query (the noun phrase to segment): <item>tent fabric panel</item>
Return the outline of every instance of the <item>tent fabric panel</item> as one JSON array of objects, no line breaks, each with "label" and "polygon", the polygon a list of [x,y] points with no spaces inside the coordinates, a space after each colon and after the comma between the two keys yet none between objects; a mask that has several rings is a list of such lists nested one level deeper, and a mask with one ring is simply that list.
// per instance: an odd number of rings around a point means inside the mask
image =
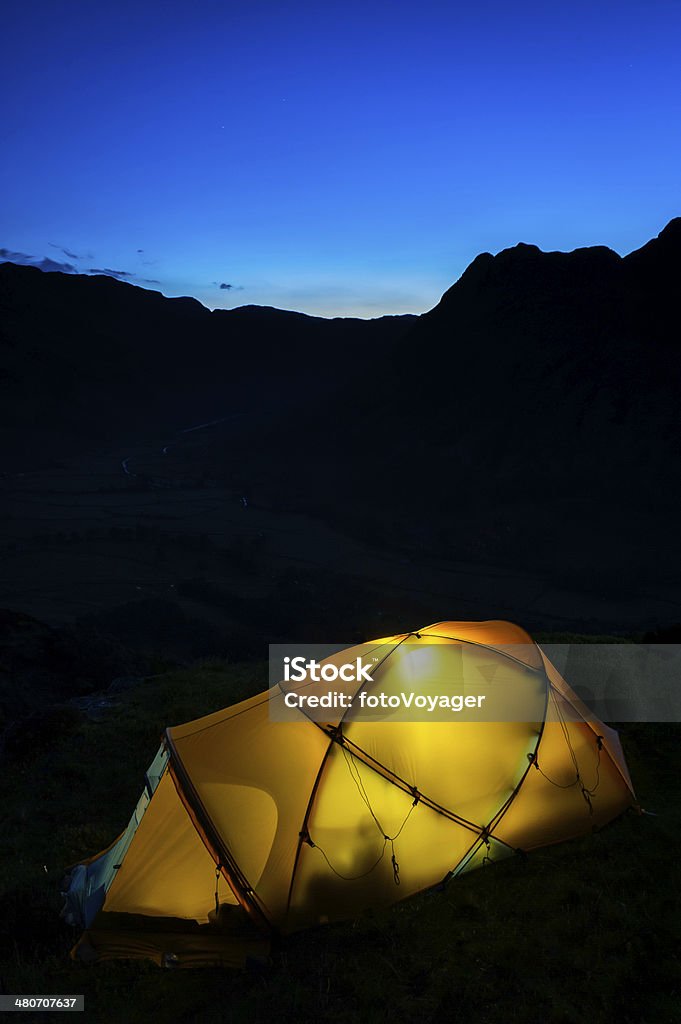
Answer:
[{"label": "tent fabric panel", "polygon": [[200,788],[201,800],[214,821],[216,815],[209,810],[218,808],[221,815],[231,822],[238,822],[238,829],[230,828],[229,850],[235,861],[254,889],[258,886],[271,851],[278,821],[278,811],[276,803],[264,789],[255,786],[223,782],[205,781]]},{"label": "tent fabric panel", "polygon": [[385,767],[441,805],[466,818],[486,823],[517,786],[527,765],[527,755],[535,749],[544,715],[548,683],[544,671],[530,671],[503,654],[465,642],[460,643],[439,639],[430,642],[425,636],[422,642],[406,643],[381,668],[373,682],[366,685],[368,695],[374,690],[398,700],[403,693],[437,697],[446,693],[489,695],[493,701],[502,698],[504,712],[533,710],[537,721],[466,722],[453,712],[439,709],[426,721],[398,721],[405,713],[378,708],[376,722],[364,717],[344,724],[344,734]]},{"label": "tent fabric panel", "polygon": [[[476,840],[479,832],[465,828],[419,801],[414,806],[414,797],[368,767],[344,747],[335,743],[328,755],[308,821],[307,830],[314,847],[302,842],[293,885],[286,931],[351,916],[367,907],[384,906],[436,884],[455,868]],[[392,860],[393,852],[399,869],[397,885]]]},{"label": "tent fabric panel", "polygon": [[518,645],[518,650],[514,656],[523,661],[531,667],[540,668],[541,659],[537,648],[529,634],[519,626],[504,620],[489,620],[478,622],[441,622],[433,624],[418,631],[423,638],[439,636],[490,647],[506,648],[511,645]]},{"label": "tent fabric panel", "polygon": [[173,726],[168,730],[175,744],[182,739],[206,732],[231,720],[236,719],[248,713],[256,710],[264,704],[266,708],[268,699],[278,691],[278,687],[272,687],[253,696],[235,705],[230,706],[189,722]]},{"label": "tent fabric panel", "polygon": [[586,834],[606,823],[632,805],[632,794],[613,762],[601,751],[599,756],[595,733],[588,725],[578,722],[565,722],[565,730],[579,767],[581,781],[587,789],[588,801],[576,776],[576,772],[561,723],[548,721],[545,725],[537,755],[538,768],[530,767],[517,795],[493,830],[494,835],[514,847],[528,850]]},{"label": "tent fabric panel", "polygon": [[601,729],[603,737],[603,745],[610,758],[619,771],[633,797],[635,798],[635,792],[618,732],[608,726],[602,725]]},{"label": "tent fabric panel", "polygon": [[211,725],[210,730],[187,734],[178,738],[174,729],[172,734],[177,752],[212,823],[272,923],[277,925],[286,913],[287,898],[298,847],[298,833],[303,823],[316,778],[329,746],[329,737],[301,713],[297,721],[276,721],[269,715],[284,703],[284,695],[276,688],[270,691],[272,708],[268,702],[253,704],[242,714]]},{"label": "tent fabric panel", "polygon": [[634,789],[617,731],[607,726],[594,716],[590,710],[572,689],[542,651],[541,653],[552,688],[566,700],[572,709],[585,721],[590,723],[596,734],[602,735],[604,746],[608,755],[618,768],[633,796]]},{"label": "tent fabric panel", "polygon": [[[215,903],[215,864],[193,825],[177,793],[170,774],[165,772],[131,843],[126,856],[111,885],[104,904],[104,911],[175,917],[205,922]],[[219,898],[221,902],[236,903],[236,899],[222,877],[219,881]]]},{"label": "tent fabric panel", "polygon": [[145,786],[124,832],[111,844],[99,853],[75,866],[70,871],[68,888],[65,894],[66,904],[61,914],[68,923],[78,924],[83,927],[89,927],[104,903],[107,891],[116,875],[117,868],[123,861],[167,764],[168,755],[162,743],[145,776]]},{"label": "tent fabric panel", "polygon": [[535,752],[541,723],[491,722],[472,723],[460,722],[384,722],[377,725],[355,721],[346,725],[344,731],[349,741],[425,796],[453,814],[481,827],[487,824],[513,793],[527,768],[529,754]]},{"label": "tent fabric panel", "polygon": [[534,642],[525,630],[513,623],[503,620],[484,620],[479,622],[463,621],[445,621],[434,623],[417,631],[422,635],[435,634],[447,636],[453,639],[465,640],[485,644],[503,644],[511,642],[517,642],[530,645]]}]

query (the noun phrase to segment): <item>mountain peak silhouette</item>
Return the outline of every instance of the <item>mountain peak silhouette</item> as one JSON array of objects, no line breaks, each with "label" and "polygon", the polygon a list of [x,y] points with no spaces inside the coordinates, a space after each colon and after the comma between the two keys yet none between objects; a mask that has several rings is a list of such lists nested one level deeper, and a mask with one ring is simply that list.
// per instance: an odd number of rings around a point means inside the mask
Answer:
[{"label": "mountain peak silhouette", "polygon": [[[18,472],[34,468],[34,459],[76,459],[81,446],[100,451],[143,438],[172,437],[179,427],[240,413],[239,424],[188,453],[187,463],[200,480],[240,481],[265,509],[293,509],[335,524],[337,529],[428,558],[491,566],[501,579],[508,566],[540,572],[556,587],[589,586],[611,611],[627,588],[637,588],[637,614],[646,619],[646,583],[668,574],[670,590],[681,569],[678,539],[681,348],[678,344],[677,299],[681,249],[681,218],[675,218],[657,237],[624,258],[603,245],[550,253],[528,243],[477,256],[433,310],[419,317],[331,321],[254,306],[212,314],[195,302],[173,299],[110,279],[43,273],[31,268],[0,265],[0,306],[3,310],[0,377],[0,437]],[[171,474],[174,461],[167,459],[162,472]]]},{"label": "mountain peak silhouette", "polygon": [[674,244],[681,246],[681,216],[672,218],[658,236],[658,240],[673,240]]},{"label": "mountain peak silhouette", "polygon": [[486,301],[504,301],[500,293],[506,291],[508,302],[533,292],[542,292],[545,297],[561,294],[591,292],[595,288],[608,291],[630,279],[633,271],[639,284],[656,291],[667,292],[671,283],[679,280],[681,259],[681,217],[674,217],[657,236],[624,258],[608,247],[600,245],[577,248],[569,252],[541,250],[537,245],[520,242],[493,255],[488,252],[479,253],[459,278],[444,294],[440,301],[427,316],[439,316],[481,289],[486,293]]},{"label": "mountain peak silhouette", "polygon": [[672,282],[678,286],[681,275],[681,216],[672,219],[658,235],[643,246],[626,256],[623,261],[627,268],[646,281],[649,286],[668,289]]},{"label": "mountain peak silhouette", "polygon": [[521,242],[494,255],[487,252],[478,255],[459,278],[443,295],[439,304],[430,312],[437,316],[451,305],[471,298],[475,294],[484,292],[489,301],[505,301],[502,293],[507,293],[508,302],[521,296],[542,292],[545,296],[593,287],[594,281],[607,282],[618,270],[623,258],[606,246],[581,247],[569,252],[541,250],[537,245]]}]

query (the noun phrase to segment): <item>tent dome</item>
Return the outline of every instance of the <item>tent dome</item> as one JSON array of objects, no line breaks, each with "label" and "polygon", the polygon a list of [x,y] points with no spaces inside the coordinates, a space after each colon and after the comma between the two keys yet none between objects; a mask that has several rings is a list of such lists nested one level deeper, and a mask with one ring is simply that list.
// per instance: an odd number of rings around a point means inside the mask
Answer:
[{"label": "tent dome", "polygon": [[147,775],[147,786],[128,827],[110,849],[74,869],[67,892],[67,917],[89,929],[74,953],[85,957],[148,955],[159,961],[235,963],[269,936],[354,916],[368,907],[386,905],[432,887],[477,865],[593,831],[634,803],[633,790],[617,734],[592,715],[524,631],[505,622],[462,623],[445,621],[409,634],[379,639],[361,647],[372,654],[371,682],[344,683],[350,698],[365,693],[427,692],[434,678],[455,674],[466,690],[520,693],[533,712],[529,721],[512,714],[494,721],[445,714],[410,720],[388,710],[379,717],[350,715],[345,708],[332,708],[316,721],[289,696],[305,688],[282,683],[239,704],[166,731],[161,748]]}]

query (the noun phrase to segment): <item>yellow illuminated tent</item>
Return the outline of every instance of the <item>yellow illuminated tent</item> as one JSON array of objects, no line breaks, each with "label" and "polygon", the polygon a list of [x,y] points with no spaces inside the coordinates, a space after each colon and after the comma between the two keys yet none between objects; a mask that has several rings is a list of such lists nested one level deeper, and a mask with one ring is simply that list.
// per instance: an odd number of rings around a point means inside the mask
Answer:
[{"label": "yellow illuminated tent", "polygon": [[343,711],[331,712],[326,722],[313,722],[303,710],[282,712],[287,691],[282,684],[237,705],[166,731],[161,748],[146,775],[146,786],[126,830],[109,849],[72,869],[66,889],[65,918],[87,929],[71,955],[85,959],[148,957],[163,965],[236,964],[267,949],[271,938],[329,921],[353,917],[368,907],[382,906],[437,885],[484,862],[591,832],[634,804],[633,790],[617,733],[593,717],[523,630],[506,622],[459,623],[442,622],[409,635],[379,639],[370,646],[376,668],[368,688],[420,687],[419,648],[461,653],[462,678],[483,684],[493,663],[509,686],[531,686],[542,696],[542,711],[535,721],[463,721],[454,716],[436,721],[346,720]]}]

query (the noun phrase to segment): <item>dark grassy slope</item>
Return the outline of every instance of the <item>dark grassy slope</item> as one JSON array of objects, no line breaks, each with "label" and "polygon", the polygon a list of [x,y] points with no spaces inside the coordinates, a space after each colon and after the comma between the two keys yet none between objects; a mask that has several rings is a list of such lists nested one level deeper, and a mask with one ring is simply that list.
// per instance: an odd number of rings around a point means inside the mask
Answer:
[{"label": "dark grassy slope", "polygon": [[61,736],[56,731],[37,753],[29,747],[3,773],[5,789],[0,840],[0,975],[4,991],[26,993],[86,993],[86,1020],[100,1024],[242,1021],[435,1022],[457,1020],[486,1024],[557,1022],[564,1024],[618,1020],[625,1024],[670,1024],[677,1021],[681,986],[679,900],[679,750],[677,726],[625,726],[621,735],[640,801],[657,817],[627,814],[598,834],[478,870],[450,884],[446,891],[410,900],[384,912],[362,915],[352,922],[294,936],[284,946],[272,967],[254,976],[221,971],[172,972],[137,963],[102,964],[90,969],[65,959],[75,934],[58,921],[58,887],[63,867],[108,844],[126,822],[141,789],[144,768],[154,754],[161,729],[238,700],[267,684],[265,665],[223,667],[215,664],[160,677],[119,695],[102,722],[83,721]]}]

